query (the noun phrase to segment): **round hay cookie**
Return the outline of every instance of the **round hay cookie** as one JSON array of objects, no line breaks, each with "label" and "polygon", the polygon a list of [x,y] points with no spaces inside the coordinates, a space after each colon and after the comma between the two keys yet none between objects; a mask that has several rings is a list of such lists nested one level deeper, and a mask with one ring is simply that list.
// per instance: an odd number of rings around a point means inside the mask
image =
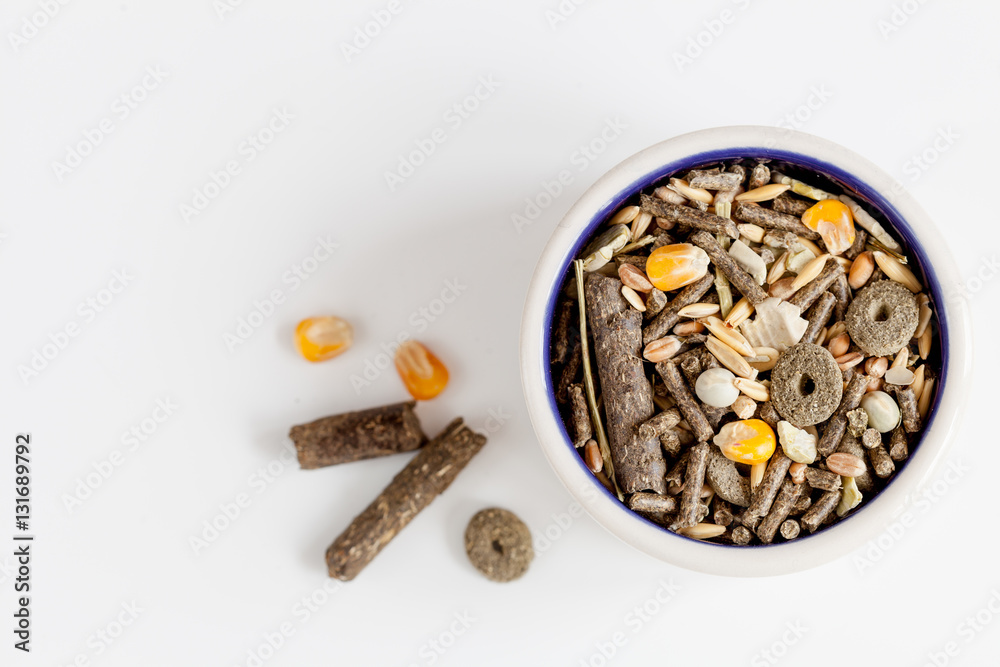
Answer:
[{"label": "round hay cookie", "polygon": [[832,355],[826,348],[810,343],[800,343],[783,352],[771,372],[771,401],[778,414],[798,429],[820,423],[830,418],[841,402],[843,391],[843,375]]},{"label": "round hay cookie", "polygon": [[499,582],[508,582],[521,577],[527,570],[534,556],[531,534],[527,526],[514,514],[501,508],[489,508],[479,512],[472,517],[465,532],[465,545],[468,556],[473,565],[489,579]]},{"label": "round hay cookie", "polygon": [[860,290],[848,308],[845,320],[847,330],[852,340],[869,356],[893,356],[910,341],[917,328],[919,319],[919,308],[916,295],[900,283],[890,280],[880,280]]}]

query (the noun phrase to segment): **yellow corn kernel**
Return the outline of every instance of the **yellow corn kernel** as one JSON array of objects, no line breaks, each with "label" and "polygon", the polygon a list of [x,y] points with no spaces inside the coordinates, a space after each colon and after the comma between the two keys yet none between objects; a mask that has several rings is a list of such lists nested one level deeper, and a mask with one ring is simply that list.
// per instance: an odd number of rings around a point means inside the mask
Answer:
[{"label": "yellow corn kernel", "polygon": [[733,461],[752,465],[765,462],[772,456],[776,447],[776,437],[772,428],[762,420],[756,419],[750,419],[727,423],[713,439],[714,443],[719,446],[724,456]]},{"label": "yellow corn kernel", "polygon": [[416,341],[407,341],[401,344],[395,355],[395,366],[408,392],[417,400],[428,400],[435,397],[445,389],[449,378],[448,370],[441,361],[422,344]]},{"label": "yellow corn kernel", "polygon": [[353,329],[349,323],[338,317],[327,316],[308,318],[304,319],[297,325],[294,338],[296,347],[303,357],[310,362],[319,362],[335,357],[347,350],[353,342]]},{"label": "yellow corn kernel", "polygon": [[837,256],[849,249],[854,242],[856,237],[853,217],[850,208],[842,202],[836,199],[825,199],[818,202],[803,213],[802,221],[806,226],[820,234],[829,253]]},{"label": "yellow corn kernel", "polygon": [[646,275],[655,287],[663,291],[670,291],[675,290],[699,280],[707,273],[709,265],[709,258],[706,252],[700,248],[691,244],[682,243],[663,246],[654,250],[646,260]]}]

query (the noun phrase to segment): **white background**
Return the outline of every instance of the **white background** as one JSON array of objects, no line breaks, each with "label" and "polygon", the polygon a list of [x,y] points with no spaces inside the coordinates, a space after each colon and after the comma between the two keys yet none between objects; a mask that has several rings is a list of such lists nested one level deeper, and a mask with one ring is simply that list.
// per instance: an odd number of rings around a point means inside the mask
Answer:
[{"label": "white background", "polygon": [[[788,577],[756,580],[702,576],[662,564],[619,543],[587,517],[567,518],[572,501],[540,454],[523,405],[516,361],[520,310],[532,267],[551,230],[579,194],[613,164],[648,145],[683,132],[726,124],[784,124],[840,142],[898,177],[945,230],[970,289],[979,341],[988,345],[996,330],[994,256],[1000,8],[991,2],[799,2],[718,0],[704,3],[588,2],[557,17],[558,0],[485,3],[402,0],[398,15],[349,60],[342,49],[386,2],[246,1],[228,13],[209,0],[149,4],[100,0],[67,3],[34,34],[23,23],[40,11],[40,0],[8,0],[1,10],[0,308],[3,330],[0,538],[11,545],[14,436],[29,431],[33,441],[33,651],[28,657],[12,649],[12,547],[0,550],[2,664],[252,665],[266,634],[292,629],[266,665],[766,665],[762,651],[774,647],[783,665],[922,664],[955,641],[948,664],[983,665],[1000,652],[1000,619],[987,610],[977,632],[964,622],[1000,594],[996,557],[995,354],[979,357],[974,404],[950,457],[966,471],[911,503],[909,528],[824,567]],[[429,433],[460,413],[477,429],[504,423],[449,491],[420,515],[357,579],[326,596],[323,550],[405,463],[407,455],[307,472],[280,463],[290,425],[406,397],[391,367],[364,387],[351,384],[402,331],[426,341],[453,371],[448,391],[418,410]],[[466,561],[461,538],[470,515],[492,504],[512,509],[530,525],[541,547],[527,576],[506,586],[487,581]],[[299,318],[336,313],[355,324],[355,347],[331,363],[307,365],[292,348],[292,331]],[[447,140],[393,192],[383,176],[439,126]],[[571,169],[574,181],[519,233],[512,222],[560,170]],[[285,298],[245,342],[230,350],[224,339],[275,289]],[[232,159],[241,170],[204,210],[186,221],[180,211]],[[23,379],[18,369],[71,322],[80,330],[38,375]],[[197,554],[189,541],[242,493],[251,503]],[[151,415],[159,398],[180,406],[133,452],[121,437]],[[320,236],[340,245],[298,289],[283,276],[312,253]],[[239,145],[267,125],[276,108],[295,117],[251,162]],[[55,168],[106,117],[114,128],[69,174]],[[147,66],[170,73],[123,118],[116,99],[142,84]],[[476,91],[481,76],[499,84],[459,126],[443,115]],[[120,464],[71,510],[65,500],[118,450]],[[627,127],[592,162],[577,152],[616,118]],[[92,320],[85,307],[122,270],[133,278]],[[137,619],[108,646],[95,633],[115,623],[123,604],[141,607]],[[432,306],[450,279],[462,285],[459,298],[431,322],[418,311]],[[313,594],[324,603],[306,619],[296,604]],[[654,601],[662,580],[680,588],[665,605]],[[456,614],[473,620],[460,637],[449,635]],[[621,645],[607,662],[599,652],[618,632]],[[270,463],[278,473],[267,481],[256,472]]]}]

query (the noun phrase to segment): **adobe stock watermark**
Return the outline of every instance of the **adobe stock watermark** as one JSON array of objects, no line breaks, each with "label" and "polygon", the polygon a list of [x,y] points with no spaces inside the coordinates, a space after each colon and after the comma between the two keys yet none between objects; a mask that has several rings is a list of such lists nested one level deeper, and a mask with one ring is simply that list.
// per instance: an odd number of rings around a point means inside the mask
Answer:
[{"label": "adobe stock watermark", "polygon": [[608,150],[609,146],[620,138],[629,125],[617,117],[606,119],[600,132],[590,140],[580,145],[569,157],[569,167],[560,170],[549,179],[543,179],[536,194],[525,198],[525,208],[511,214],[511,222],[516,232],[520,234],[539,219],[543,212],[549,208],[575,180],[576,176],[570,167],[574,168],[578,174],[583,172]]},{"label": "adobe stock watermark", "polygon": [[673,52],[672,57],[678,72],[683,73],[684,69],[690,66],[715,44],[728,27],[736,22],[740,13],[748,9],[754,0],[731,0],[731,4],[735,5],[736,9],[726,8],[720,11],[716,17],[703,21],[701,30],[689,37],[683,50]]},{"label": "adobe stock watermark", "polygon": [[295,634],[300,627],[306,624],[324,607],[330,602],[343,586],[343,582],[336,579],[328,579],[295,602],[290,609],[287,618],[278,623],[274,628],[261,634],[261,641],[247,650],[244,657],[237,663],[235,667],[263,667]]},{"label": "adobe stock watermark", "polygon": [[223,333],[223,341],[230,353],[235,352],[237,348],[249,340],[276,312],[281,305],[285,303],[289,295],[295,292],[323,266],[341,245],[331,240],[330,234],[317,238],[310,252],[293,264],[281,275],[280,284],[284,287],[274,287],[262,298],[254,300],[248,313],[239,317],[233,330]]},{"label": "adobe stock watermark", "polygon": [[159,65],[147,66],[139,82],[115,98],[109,107],[110,114],[105,116],[92,127],[85,128],[81,133],[82,139],[67,145],[62,160],[54,160],[51,165],[53,172],[60,184],[65,178],[82,165],[85,159],[93,153],[119,126],[123,122],[169,77],[170,73]]},{"label": "adobe stock watermark", "polygon": [[107,281],[106,285],[80,302],[75,311],[76,315],[55,331],[48,334],[46,342],[30,351],[28,360],[15,368],[22,382],[26,386],[48,368],[56,358],[64,352],[78,335],[114,302],[125,289],[131,284],[135,277],[127,268],[113,270],[111,279]]},{"label": "adobe stock watermark", "polygon": [[1000,274],[1000,264],[995,253],[981,260],[973,275],[958,285],[948,285],[945,290],[945,301],[970,303],[983,288]]},{"label": "adobe stock watermark", "polygon": [[67,667],[92,667],[92,660],[101,656],[122,636],[129,627],[133,626],[145,609],[139,606],[136,600],[129,602],[122,602],[119,611],[115,612],[111,619],[87,637],[85,644],[85,650],[79,651],[69,663],[59,663]]},{"label": "adobe stock watermark", "polygon": [[121,434],[120,441],[123,448],[113,450],[104,458],[91,464],[92,471],[76,479],[72,491],[63,493],[61,500],[68,513],[72,514],[81,507],[102,486],[106,483],[125,462],[130,454],[134,454],[150,440],[165,422],[181,407],[169,397],[156,399],[153,409],[146,416]]},{"label": "adobe stock watermark", "polygon": [[340,41],[339,48],[347,63],[350,63],[372,44],[406,7],[412,4],[414,0],[389,0],[384,7],[377,8],[371,12],[370,19],[359,25],[355,26],[350,41]]},{"label": "adobe stock watermark", "polygon": [[434,664],[440,659],[457,643],[459,639],[467,633],[478,620],[467,611],[454,613],[448,625],[434,636],[423,643],[417,651],[419,662],[411,662],[407,667],[429,667]]},{"label": "adobe stock watermark", "polygon": [[884,40],[888,40],[891,35],[897,32],[910,21],[910,20],[921,8],[928,0],[905,0],[902,2],[893,4],[892,9],[888,17],[879,19],[876,24],[877,27]]},{"label": "adobe stock watermark", "polygon": [[422,333],[428,329],[430,325],[442,316],[448,309],[469,287],[456,278],[445,280],[439,295],[424,305],[411,312],[407,320],[410,328],[400,331],[394,339],[380,345],[381,352],[364,360],[362,372],[351,374],[349,378],[352,387],[358,396],[362,390],[370,386],[379,379],[384,371],[393,365],[395,353],[403,342],[413,339],[414,333]]},{"label": "adobe stock watermark", "polygon": [[913,494],[907,494],[892,521],[879,536],[869,541],[861,553],[856,553],[851,560],[862,576],[885,556],[904,536],[913,526],[945,497],[952,488],[960,482],[971,469],[960,460],[949,461],[947,468],[932,482],[928,482]]},{"label": "adobe stock watermark", "polygon": [[[541,530],[532,531],[532,539],[535,552],[541,554],[547,551],[576,525],[579,518],[585,515],[584,505],[577,501],[573,501],[567,506],[565,511],[551,514],[551,521]],[[595,483],[584,486],[579,491],[585,504],[592,504],[599,496]]]},{"label": "adobe stock watermark", "polygon": [[800,130],[808,124],[814,116],[828,101],[834,97],[834,93],[828,89],[827,84],[823,83],[818,85],[810,85],[808,93],[801,103],[787,112],[774,123],[775,127],[780,130],[778,134],[767,139],[764,144],[765,148],[773,149],[777,147],[779,141],[789,135],[796,130]]},{"label": "adobe stock watermark", "polygon": [[[909,158],[902,163],[901,168],[903,175],[907,177],[911,185],[919,181],[926,172],[946,153],[950,150],[961,137],[951,126],[939,126],[935,131],[934,138],[921,150],[912,154]],[[895,180],[887,193],[887,198],[891,201],[895,201],[899,194],[907,188],[901,180]]]},{"label": "adobe stock watermark", "polygon": [[621,621],[625,629],[613,632],[607,639],[595,642],[593,652],[586,659],[579,659],[578,667],[604,667],[610,663],[624,646],[628,644],[630,638],[638,634],[663,611],[676,596],[682,588],[671,579],[665,580],[661,579],[657,582],[658,586],[653,594],[643,602],[626,613]]},{"label": "adobe stock watermark", "polygon": [[554,7],[546,10],[544,16],[551,30],[556,30],[559,26],[567,21],[577,12],[578,8],[587,2],[587,0],[562,0]]},{"label": "adobe stock watermark", "polygon": [[187,224],[206,211],[209,207],[232,183],[235,178],[242,173],[244,168],[251,163],[272,144],[276,138],[290,126],[295,116],[285,108],[274,108],[271,115],[257,131],[246,136],[238,145],[235,155],[225,161],[220,169],[210,171],[203,183],[193,189],[191,199],[178,204],[178,211],[182,220]]},{"label": "adobe stock watermark", "polygon": [[399,153],[396,169],[384,171],[384,177],[390,192],[394,192],[436,153],[440,145],[444,143],[481,108],[482,103],[491,98],[502,84],[494,79],[493,75],[480,76],[473,92],[450,106],[442,115],[443,126],[438,126],[425,136],[414,140],[415,148],[407,153]]},{"label": "adobe stock watermark", "polygon": [[219,20],[224,21],[226,17],[244,4],[245,0],[214,0],[212,6]]},{"label": "adobe stock watermark", "polygon": [[773,642],[767,647],[757,652],[751,659],[750,663],[751,667],[768,667],[778,664],[789,652],[790,648],[798,643],[808,630],[799,620],[785,622],[785,629],[778,639]]},{"label": "adobe stock watermark", "polygon": [[218,511],[209,518],[203,521],[200,530],[188,536],[188,544],[195,556],[200,556],[228,530],[232,527],[253,503],[255,498],[266,492],[296,461],[296,450],[290,441],[285,441],[279,454],[260,466],[248,476],[245,484],[248,488],[240,491],[218,505]]},{"label": "adobe stock watermark", "polygon": [[12,49],[16,53],[38,35],[61,12],[62,8],[68,4],[70,0],[39,0],[38,9],[28,16],[22,17],[21,24],[18,30],[8,32],[8,40]]},{"label": "adobe stock watermark", "polygon": [[933,650],[927,653],[927,659],[921,667],[945,667],[961,654],[963,647],[967,647],[990,626],[1000,613],[1000,587],[994,587],[989,592],[989,596],[985,603],[971,615],[967,615],[955,628],[954,632],[955,638],[947,641],[941,646],[940,650]]}]

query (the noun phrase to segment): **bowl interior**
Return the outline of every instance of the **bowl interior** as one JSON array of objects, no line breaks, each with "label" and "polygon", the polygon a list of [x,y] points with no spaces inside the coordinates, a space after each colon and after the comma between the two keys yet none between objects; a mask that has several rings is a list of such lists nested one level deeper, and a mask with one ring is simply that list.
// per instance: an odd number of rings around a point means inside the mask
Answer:
[{"label": "bowl interior", "polygon": [[[545,327],[542,340],[543,368],[550,368],[550,346],[551,326],[559,295],[569,274],[571,263],[598,228],[628,200],[666,181],[669,176],[703,165],[736,159],[769,159],[773,168],[777,162],[782,173],[819,187],[839,187],[879,221],[903,245],[910,262],[909,268],[917,274],[929,291],[939,331],[937,364],[939,369],[935,395],[919,439],[912,448],[910,458],[897,464],[896,474],[879,492],[866,498],[864,503],[842,522],[813,534],[803,533],[795,542],[814,538],[852,520],[872,506],[872,500],[895,482],[932,426],[937,413],[937,407],[945,390],[949,374],[950,324],[941,283],[915,231],[890,201],[871,185],[833,164],[796,152],[768,147],[746,146],[701,152],[667,163],[634,181],[605,202],[596,210],[583,231],[561,258],[556,280],[549,286],[544,315]],[[719,549],[740,550],[778,549],[787,542],[743,547],[699,541],[679,535],[629,510],[593,477],[581,457],[577,456],[556,402],[552,373],[543,373],[548,407],[558,423],[564,446],[574,452],[575,463],[592,479],[597,491],[629,514],[655,528],[671,539],[680,539]]]}]

